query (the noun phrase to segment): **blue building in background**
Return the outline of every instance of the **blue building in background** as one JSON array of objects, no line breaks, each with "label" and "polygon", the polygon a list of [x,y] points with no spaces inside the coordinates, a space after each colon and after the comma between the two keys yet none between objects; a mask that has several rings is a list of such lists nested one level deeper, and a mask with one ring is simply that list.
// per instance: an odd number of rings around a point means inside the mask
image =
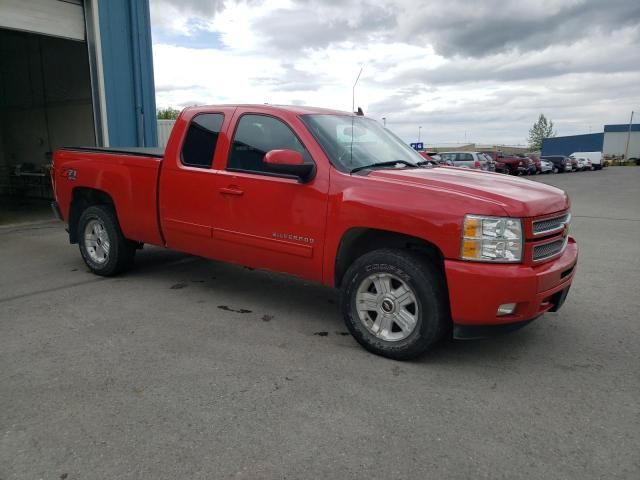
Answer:
[{"label": "blue building in background", "polygon": [[640,124],[615,124],[604,126],[603,132],[597,133],[557,137],[547,138],[542,141],[541,155],[569,155],[575,152],[587,152],[598,151],[607,156],[614,157],[621,157],[627,154],[629,159],[640,158]]},{"label": "blue building in background", "polygon": [[92,37],[88,40],[95,45],[96,63],[101,63],[101,68],[96,68],[96,76],[103,77],[95,79],[103,114],[103,130],[102,143],[106,146],[157,146],[156,112],[149,5],[147,0],[86,0],[85,4],[91,14],[94,15]]},{"label": "blue building in background", "polygon": [[148,0],[0,0],[0,194],[12,194],[17,172],[28,172],[32,178],[44,177],[42,184],[46,186],[46,169],[51,160],[51,151],[64,146],[157,146],[157,133],[150,19]]},{"label": "blue building in background", "polygon": [[604,133],[594,133],[590,134],[585,134],[559,137],[543,138],[541,153],[543,156],[548,155],[569,155],[574,152],[585,152],[602,151],[604,139]]}]

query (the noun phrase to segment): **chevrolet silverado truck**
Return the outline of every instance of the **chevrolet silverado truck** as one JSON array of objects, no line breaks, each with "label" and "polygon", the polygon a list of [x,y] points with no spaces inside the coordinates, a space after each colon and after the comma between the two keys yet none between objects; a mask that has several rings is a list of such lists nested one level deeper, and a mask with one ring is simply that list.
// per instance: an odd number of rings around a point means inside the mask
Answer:
[{"label": "chevrolet silverado truck", "polygon": [[131,267],[137,250],[149,244],[253,268],[282,272],[340,289],[340,308],[350,334],[369,351],[391,358],[407,359],[419,356],[444,337],[471,338],[518,328],[545,313],[561,308],[574,277],[578,253],[576,241],[567,234],[571,217],[569,199],[563,191],[543,184],[492,173],[445,166],[425,166],[421,156],[379,123],[360,115],[316,108],[257,105],[187,107],[177,119],[166,149],[66,148],[55,151],[52,172],[55,196],[54,211],[68,226],[70,243],[77,244],[86,266],[98,275],[114,275]]}]

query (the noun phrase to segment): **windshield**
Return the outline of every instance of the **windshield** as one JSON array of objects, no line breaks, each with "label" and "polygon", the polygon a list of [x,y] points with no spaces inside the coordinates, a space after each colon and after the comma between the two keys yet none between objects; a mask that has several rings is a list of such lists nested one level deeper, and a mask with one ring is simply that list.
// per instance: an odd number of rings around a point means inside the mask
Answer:
[{"label": "windshield", "polygon": [[389,131],[373,120],[361,117],[345,115],[303,115],[302,120],[328,156],[336,168],[349,172],[357,168],[384,162],[400,162],[414,166],[425,160],[418,153]]}]

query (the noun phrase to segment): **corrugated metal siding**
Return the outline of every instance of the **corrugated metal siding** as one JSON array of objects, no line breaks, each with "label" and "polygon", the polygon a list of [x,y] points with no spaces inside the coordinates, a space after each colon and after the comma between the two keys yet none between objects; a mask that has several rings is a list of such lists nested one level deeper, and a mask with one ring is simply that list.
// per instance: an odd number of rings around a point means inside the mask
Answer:
[{"label": "corrugated metal siding", "polygon": [[176,121],[174,120],[157,120],[158,142],[158,147],[166,147],[169,138],[173,127]]},{"label": "corrugated metal siding", "polygon": [[570,136],[547,138],[542,141],[542,155],[568,155],[574,152],[579,152],[602,151],[604,139],[604,133],[595,133],[591,134],[587,134]]},{"label": "corrugated metal siding", "polygon": [[[612,125],[604,125],[604,133],[611,132],[629,132],[629,124],[614,124]],[[640,131],[640,124],[631,124],[631,132],[636,132]]]},{"label": "corrugated metal siding", "polygon": [[98,0],[100,35],[109,139],[109,144],[114,147],[145,146],[149,147],[157,145],[157,132],[150,24],[149,6],[147,0]]}]

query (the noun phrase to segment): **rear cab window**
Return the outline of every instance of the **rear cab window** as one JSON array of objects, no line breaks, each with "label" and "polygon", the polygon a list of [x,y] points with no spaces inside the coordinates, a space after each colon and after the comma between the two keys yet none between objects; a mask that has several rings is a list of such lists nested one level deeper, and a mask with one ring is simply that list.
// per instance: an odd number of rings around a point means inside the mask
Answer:
[{"label": "rear cab window", "polygon": [[183,144],[180,158],[183,165],[191,167],[203,168],[207,169],[211,167],[218,138],[224,118],[223,113],[203,113],[195,116],[190,123]]}]

